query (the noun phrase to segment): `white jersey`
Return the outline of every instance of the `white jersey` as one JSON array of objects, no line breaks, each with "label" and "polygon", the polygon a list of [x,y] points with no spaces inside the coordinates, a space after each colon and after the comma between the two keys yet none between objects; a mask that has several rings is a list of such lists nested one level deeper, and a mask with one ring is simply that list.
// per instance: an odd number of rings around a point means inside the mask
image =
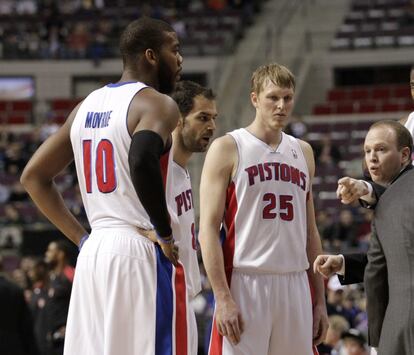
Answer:
[{"label": "white jersey", "polygon": [[238,167],[232,182],[227,191],[226,206],[223,226],[226,235],[223,245],[227,275],[231,268],[262,273],[286,273],[306,270],[309,266],[306,251],[307,230],[306,209],[306,204],[310,181],[308,167],[299,142],[293,137],[282,132],[281,142],[275,150],[243,128],[229,133],[235,140],[238,152]]},{"label": "white jersey", "polygon": [[187,170],[183,168],[173,161],[168,175],[168,179],[173,178],[174,184],[166,183],[172,189],[166,193],[174,198],[167,200],[169,207],[170,214],[174,213],[176,218],[171,225],[176,243],[179,248],[179,258],[184,267],[188,293],[191,298],[201,291],[201,285],[200,274],[197,256],[197,244],[195,234],[194,209],[190,175]]},{"label": "white jersey", "polygon": [[[117,227],[134,226],[149,229],[153,228],[148,215],[142,205],[135,191],[130,175],[128,156],[131,140],[127,125],[127,115],[130,104],[135,95],[148,86],[139,82],[129,82],[118,84],[110,84],[92,92],[83,102],[80,106],[72,125],[70,134],[80,190],[88,219],[92,229],[96,229],[108,227]],[[165,181],[169,163],[172,159],[172,154],[165,154],[160,161]]]},{"label": "white jersey", "polygon": [[411,112],[407,120],[404,125],[410,132],[413,137],[414,135],[414,112]]},{"label": "white jersey", "polygon": [[[413,137],[414,137],[414,112],[411,112],[407,120],[404,125],[410,132]],[[412,157],[413,161],[412,163],[414,166],[414,153],[413,151]]]}]

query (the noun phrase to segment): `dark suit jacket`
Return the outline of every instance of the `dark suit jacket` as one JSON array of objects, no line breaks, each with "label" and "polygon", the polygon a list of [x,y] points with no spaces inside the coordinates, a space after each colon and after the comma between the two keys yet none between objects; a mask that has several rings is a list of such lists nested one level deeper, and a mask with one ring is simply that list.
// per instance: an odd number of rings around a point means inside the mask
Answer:
[{"label": "dark suit jacket", "polygon": [[344,254],[345,266],[345,275],[343,276],[338,275],[339,281],[344,285],[359,283],[363,282],[364,278],[365,267],[366,267],[368,261],[367,254],[363,253],[356,253],[352,254]]},{"label": "dark suit jacket", "polygon": [[365,271],[364,281],[367,298],[367,308],[369,327],[369,341],[372,346],[378,346],[378,355],[414,355],[414,349],[414,170],[409,166],[387,189],[378,201],[375,211],[372,235],[367,257],[368,261]]}]

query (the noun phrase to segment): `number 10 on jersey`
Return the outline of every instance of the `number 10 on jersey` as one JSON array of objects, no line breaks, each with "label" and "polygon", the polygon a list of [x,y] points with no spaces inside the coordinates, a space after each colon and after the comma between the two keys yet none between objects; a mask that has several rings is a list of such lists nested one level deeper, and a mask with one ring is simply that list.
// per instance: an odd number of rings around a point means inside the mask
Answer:
[{"label": "number 10 on jersey", "polygon": [[[86,190],[88,193],[92,193],[92,179],[96,177],[98,190],[103,193],[109,193],[115,190],[116,186],[115,164],[114,157],[114,149],[112,143],[106,139],[102,139],[98,144],[95,152],[92,152],[92,140],[83,140],[83,164]],[[94,165],[96,169],[92,169]]]}]

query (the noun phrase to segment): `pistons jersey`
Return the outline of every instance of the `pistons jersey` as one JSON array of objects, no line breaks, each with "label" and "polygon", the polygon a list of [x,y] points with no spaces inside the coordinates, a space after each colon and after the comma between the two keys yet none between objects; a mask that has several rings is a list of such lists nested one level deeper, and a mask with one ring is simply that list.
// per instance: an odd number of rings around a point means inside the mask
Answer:
[{"label": "pistons jersey", "polygon": [[293,137],[282,132],[279,146],[275,150],[246,130],[242,128],[229,133],[236,142],[238,153],[238,164],[236,172],[227,190],[225,210],[222,233],[225,263],[228,277],[232,268],[261,273],[284,273],[302,271],[307,269],[309,265],[306,252],[307,231],[306,204],[308,196],[310,180],[307,164],[299,142]]},{"label": "pistons jersey", "polygon": [[[192,298],[201,291],[201,285],[200,274],[197,256],[197,244],[195,232],[195,224],[193,199],[190,176],[187,169],[185,169],[172,160],[168,175],[166,192],[168,196],[173,196],[167,202],[172,221],[171,225],[174,238],[179,249],[179,258],[185,270],[185,278],[189,297]],[[170,183],[170,179],[174,180],[174,184]]]},{"label": "pistons jersey", "polygon": [[[132,226],[147,229],[153,228],[148,215],[142,205],[135,191],[130,175],[128,160],[128,155],[131,142],[131,137],[128,131],[127,120],[128,109],[133,98],[140,91],[148,87],[144,84],[139,82],[125,82],[116,84],[110,84],[94,91],[86,97],[80,106],[72,124],[70,135],[76,167],[78,180],[83,202],[91,228],[96,229],[112,227],[128,227]],[[161,160],[161,166],[166,182],[169,165],[172,159],[172,154],[166,153]],[[168,180],[172,183],[172,179]]]}]

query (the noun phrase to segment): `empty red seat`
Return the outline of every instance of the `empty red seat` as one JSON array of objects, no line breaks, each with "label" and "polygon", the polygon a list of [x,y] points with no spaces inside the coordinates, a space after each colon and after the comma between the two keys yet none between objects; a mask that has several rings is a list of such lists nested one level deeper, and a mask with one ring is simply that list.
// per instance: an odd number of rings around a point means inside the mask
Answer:
[{"label": "empty red seat", "polygon": [[412,100],[404,102],[403,107],[402,105],[402,110],[405,111],[414,111],[414,104]]},{"label": "empty red seat", "polygon": [[12,101],[12,103],[11,107],[13,111],[24,111],[28,112],[32,110],[32,106],[33,106],[31,101]]},{"label": "empty red seat", "polygon": [[394,89],[392,93],[392,96],[396,98],[409,98],[411,97],[411,93],[409,85],[405,85],[403,86],[398,86],[394,87]]},{"label": "empty red seat", "polygon": [[371,101],[363,101],[359,103],[359,106],[357,112],[362,113],[370,113],[375,112],[377,111],[377,107],[379,107],[380,106],[375,103],[377,102]]},{"label": "empty red seat", "polygon": [[388,87],[374,87],[372,91],[372,98],[379,99],[386,99],[390,98],[390,88]]},{"label": "empty red seat", "polygon": [[22,124],[29,123],[27,117],[26,117],[22,115],[12,115],[8,117],[7,123],[12,124]]},{"label": "empty red seat", "polygon": [[316,115],[321,115],[332,114],[333,112],[332,106],[329,104],[317,104],[319,105],[315,105],[313,109],[313,114]]},{"label": "empty red seat", "polygon": [[354,108],[353,103],[338,103],[336,109],[336,113],[341,114],[349,114],[354,112]]},{"label": "empty red seat", "polygon": [[400,104],[396,103],[388,102],[384,102],[382,105],[382,111],[385,112],[392,112],[401,111],[402,108]]},{"label": "empty red seat", "polygon": [[370,90],[367,88],[352,88],[350,92],[350,98],[353,100],[364,100],[368,99],[370,94]]},{"label": "empty red seat", "polygon": [[80,99],[55,99],[51,102],[51,106],[53,110],[71,110],[79,103]]},{"label": "empty red seat", "polygon": [[338,101],[347,100],[348,98],[348,91],[345,89],[337,88],[333,88],[335,89],[331,89],[328,93],[328,101]]}]

